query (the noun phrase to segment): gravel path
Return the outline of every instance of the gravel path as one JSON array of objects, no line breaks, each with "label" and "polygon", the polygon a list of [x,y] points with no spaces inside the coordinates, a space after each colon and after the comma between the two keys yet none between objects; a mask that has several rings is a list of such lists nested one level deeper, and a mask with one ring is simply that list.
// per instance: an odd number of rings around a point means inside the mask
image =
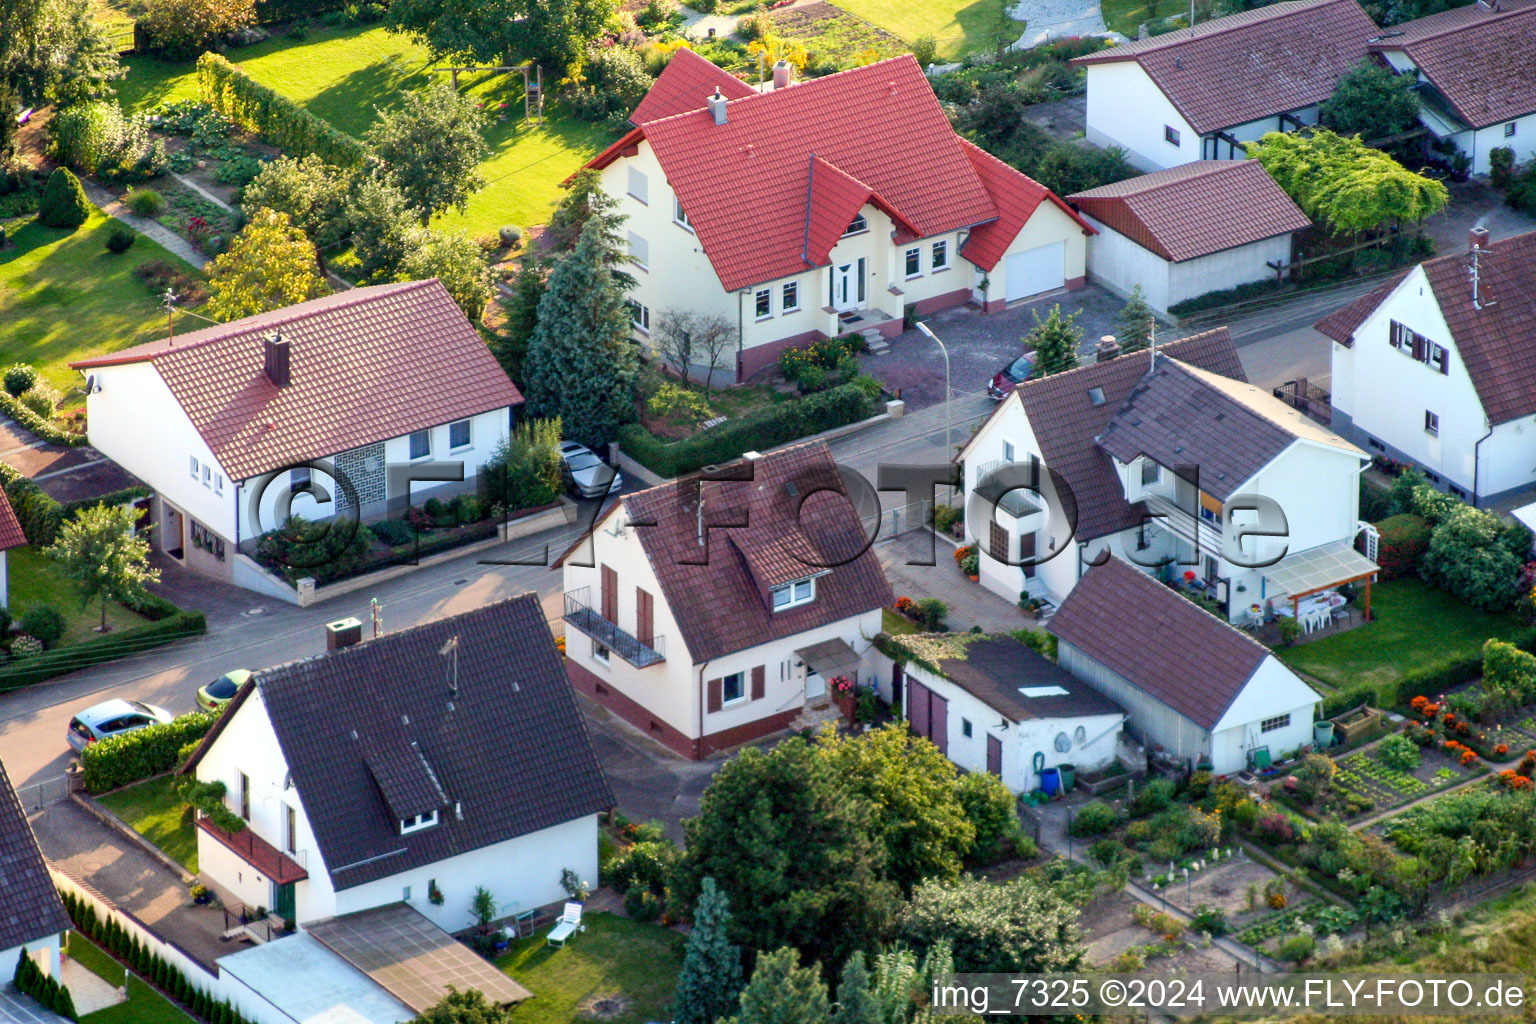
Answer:
[{"label": "gravel path", "polygon": [[1014,46],[1022,48],[1030,47],[1053,38],[1092,35],[1109,35],[1117,41],[1126,41],[1119,33],[1109,33],[1102,16],[1098,0],[1020,0],[1010,11],[1013,18],[1027,22],[1025,31]]}]

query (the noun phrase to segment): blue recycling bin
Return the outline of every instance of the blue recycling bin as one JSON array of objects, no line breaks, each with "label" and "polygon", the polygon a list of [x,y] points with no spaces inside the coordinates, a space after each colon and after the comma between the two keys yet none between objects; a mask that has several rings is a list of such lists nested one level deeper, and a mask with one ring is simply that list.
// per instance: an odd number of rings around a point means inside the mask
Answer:
[{"label": "blue recycling bin", "polygon": [[1041,770],[1040,774],[1042,791],[1049,796],[1053,796],[1061,789],[1060,768],[1052,767]]}]

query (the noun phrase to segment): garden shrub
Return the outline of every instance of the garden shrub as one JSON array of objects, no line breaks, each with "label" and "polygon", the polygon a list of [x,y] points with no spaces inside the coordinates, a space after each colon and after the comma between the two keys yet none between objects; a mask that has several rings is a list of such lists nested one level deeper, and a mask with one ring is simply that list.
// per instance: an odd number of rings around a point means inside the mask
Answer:
[{"label": "garden shrub", "polygon": [[1274,844],[1286,844],[1295,840],[1295,830],[1290,820],[1284,813],[1274,812],[1260,817],[1256,823],[1254,829],[1255,833],[1264,840]]},{"label": "garden shrub", "polygon": [[1191,919],[1191,926],[1197,931],[1205,932],[1213,937],[1219,937],[1227,933],[1229,925],[1226,913],[1222,908],[1200,903],[1195,909]]},{"label": "garden shrub", "polygon": [[501,245],[510,248],[515,247],[521,243],[524,234],[520,227],[513,225],[507,225],[498,229],[497,236]]},{"label": "garden shrub", "polygon": [[[114,254],[122,254],[134,245],[138,236],[136,232],[118,220],[113,220],[109,226],[105,243],[105,249]],[[47,414],[52,414],[51,406]]]},{"label": "garden shrub", "polygon": [[316,155],[330,164],[347,168],[359,168],[365,163],[368,151],[364,144],[255,80],[218,53],[206,52],[196,61],[200,96],[220,113],[292,156]]},{"label": "garden shrub", "polygon": [[1172,803],[1176,788],[1172,781],[1160,778],[1148,781],[1135,796],[1130,805],[1131,815],[1142,817],[1164,810]]},{"label": "garden shrub", "polygon": [[1512,606],[1518,596],[1518,579],[1523,563],[1522,557],[1501,541],[1505,534],[1500,520],[1491,513],[1459,504],[1435,527],[1422,563],[1422,569],[1426,578],[1470,606],[1486,612],[1502,611]]},{"label": "garden shrub", "polygon": [[49,124],[49,153],[56,161],[80,172],[107,180],[134,181],[145,180],[164,172],[169,163],[164,144],[150,134],[148,118],[141,115],[127,116],[114,101],[95,101],[66,107]]},{"label": "garden shrub", "polygon": [[588,46],[586,60],[580,72],[580,81],[571,92],[569,98],[572,110],[581,120],[600,121],[619,115],[627,115],[642,99],[654,81],[637,51],[627,45],[606,45],[600,41]]},{"label": "garden shrub", "polygon": [[931,632],[939,632],[944,630],[949,608],[945,602],[937,598],[925,598],[917,601],[917,612],[918,620],[923,627]]},{"label": "garden shrub", "polygon": [[36,638],[47,647],[54,647],[62,638],[66,629],[66,620],[62,613],[50,604],[43,603],[31,605],[22,615],[19,624],[22,631]]},{"label": "garden shrub", "polygon": [[173,57],[188,58],[212,43],[216,39],[255,20],[253,0],[150,0],[147,12],[140,23],[151,50]]},{"label": "garden shrub", "polygon": [[37,217],[38,221],[47,227],[72,229],[77,228],[85,222],[92,208],[77,177],[68,168],[58,167],[49,177],[40,202]]},{"label": "garden shrub", "polygon": [[1447,690],[1478,677],[1483,672],[1483,658],[1481,652],[1451,656],[1403,673],[1397,681],[1396,698],[1398,704],[1406,705],[1416,696],[1434,697]]},{"label": "garden shrub", "polygon": [[1299,934],[1285,938],[1280,944],[1278,951],[1278,958],[1284,961],[1300,964],[1311,956],[1315,948],[1315,942],[1312,936]]},{"label": "garden shrub", "polygon": [[17,363],[6,369],[3,380],[3,385],[6,392],[14,397],[18,397],[34,386],[39,378],[36,371],[31,365],[23,363]]},{"label": "garden shrub", "polygon": [[1490,173],[1491,182],[1494,187],[1500,189],[1506,189],[1511,184],[1515,162],[1515,151],[1509,146],[1498,146],[1490,149],[1489,153]]},{"label": "garden shrub", "polygon": [[562,485],[562,462],[559,450],[562,425],[558,417],[523,422],[500,444],[480,471],[481,488],[486,500],[513,511],[544,506],[557,500]]},{"label": "garden shrub", "polygon": [[1379,698],[1376,688],[1368,684],[1363,684],[1344,690],[1334,691],[1324,697],[1322,718],[1333,718],[1358,707],[1378,704]]},{"label": "garden shrub", "polygon": [[961,776],[956,782],[956,797],[975,830],[975,837],[967,857],[974,863],[989,864],[1013,853],[1021,830],[1013,796],[997,775],[985,772],[972,772]]},{"label": "garden shrub", "polygon": [[370,523],[368,528],[377,540],[389,547],[395,547],[412,542],[416,537],[416,531],[410,524],[398,519],[387,519]]},{"label": "garden shrub", "polygon": [[607,881],[615,890],[627,893],[638,887],[659,895],[666,890],[682,852],[666,839],[636,843],[610,863]]},{"label": "garden shrub", "polygon": [[101,740],[86,747],[80,754],[83,784],[91,793],[100,793],[158,775],[175,767],[180,749],[186,744],[204,737],[217,718],[215,714],[200,711],[179,716],[169,723],[159,724]]},{"label": "garden shrub", "polygon": [[1418,768],[1421,760],[1418,746],[1405,735],[1395,734],[1382,739],[1376,749],[1378,759],[1388,767],[1401,772],[1409,772]]},{"label": "garden shrub", "polygon": [[1118,820],[1118,816],[1114,809],[1104,802],[1095,800],[1087,803],[1078,809],[1070,829],[1072,835],[1080,837],[1090,837],[1103,834],[1114,828]]},{"label": "garden shrub", "polygon": [[1428,521],[1421,516],[1411,513],[1400,513],[1376,523],[1380,536],[1378,563],[1382,571],[1381,579],[1388,580],[1417,575],[1420,562],[1429,546],[1432,530]]},{"label": "garden shrub", "polygon": [[45,647],[42,641],[23,632],[19,634],[13,639],[10,652],[13,659],[19,661],[31,658],[42,653]]}]

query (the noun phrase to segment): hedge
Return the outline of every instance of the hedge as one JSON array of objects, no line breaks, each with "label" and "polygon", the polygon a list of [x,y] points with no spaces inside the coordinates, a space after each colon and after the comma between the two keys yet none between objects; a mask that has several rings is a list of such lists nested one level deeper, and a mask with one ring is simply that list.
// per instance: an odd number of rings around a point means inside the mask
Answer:
[{"label": "hedge", "polygon": [[31,432],[46,440],[71,447],[82,446],[89,442],[85,433],[71,433],[61,429],[50,420],[39,415],[7,392],[0,391],[0,410]]},{"label": "hedge", "polygon": [[6,494],[30,543],[39,547],[51,544],[56,538],[60,525],[73,517],[82,508],[103,504],[110,506],[126,504],[148,496],[153,492],[148,487],[133,486],[95,497],[62,504],[41,490],[34,482],[7,466],[0,474]]},{"label": "hedge", "polygon": [[221,114],[294,157],[313,154],[328,163],[345,168],[362,167],[369,152],[364,144],[303,109],[275,91],[257,82],[220,54],[206,51],[196,62],[200,97]]},{"label": "hedge", "polygon": [[1420,561],[1428,548],[1432,531],[1430,523],[1421,516],[1409,513],[1389,516],[1376,524],[1380,535],[1378,563],[1382,571],[1382,580],[1388,580],[1417,575]]},{"label": "hedge", "polygon": [[681,441],[663,442],[637,423],[627,424],[619,429],[619,441],[624,452],[659,475],[672,478],[693,472],[705,466],[728,462],[750,451],[764,451],[793,440],[861,420],[873,414],[874,402],[862,387],[849,383],[800,399],[774,404]]},{"label": "hedge", "polygon": [[1368,684],[1361,684],[1348,689],[1332,692],[1324,697],[1323,704],[1322,718],[1332,718],[1363,705],[1379,706],[1379,690]]},{"label": "hedge", "polygon": [[164,773],[176,767],[181,748],[204,737],[218,717],[213,713],[198,711],[179,716],[169,723],[159,724],[100,740],[85,747],[80,756],[83,784],[91,793],[101,793]]},{"label": "hedge", "polygon": [[[176,640],[206,632],[206,622],[202,612],[175,612],[143,626],[120,630],[39,654],[21,661],[14,661],[0,668],[0,692],[16,689],[77,670],[154,648]],[[156,617],[146,610],[144,614]]]}]

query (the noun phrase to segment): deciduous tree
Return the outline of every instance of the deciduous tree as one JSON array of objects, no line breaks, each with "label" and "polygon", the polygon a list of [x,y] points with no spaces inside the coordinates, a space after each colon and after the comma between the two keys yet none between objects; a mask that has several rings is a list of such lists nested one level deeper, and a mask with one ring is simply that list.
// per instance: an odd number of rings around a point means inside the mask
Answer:
[{"label": "deciduous tree", "polygon": [[479,322],[492,286],[491,273],[480,247],[462,231],[450,233],[426,228],[419,228],[408,237],[407,251],[398,268],[397,278],[404,281],[437,278],[471,321]]},{"label": "deciduous tree", "polygon": [[450,986],[449,994],[437,1003],[413,1019],[410,1024],[506,1024],[512,1020],[510,1011],[489,1002],[478,989],[462,991]]},{"label": "deciduous tree", "polygon": [[265,164],[258,173],[241,191],[241,205],[247,209],[268,209],[287,214],[292,222],[309,236],[319,251],[344,239],[350,229],[346,215],[346,204],[349,183],[345,172],[325,162],[316,155],[310,154],[300,158],[281,156]]},{"label": "deciduous tree", "polygon": [[416,208],[423,226],[435,215],[451,208],[463,212],[471,195],[486,185],[477,167],[491,152],[483,136],[485,115],[473,102],[446,83],[439,82],[426,89],[408,93],[400,109],[384,112],[366,135],[377,159],[377,172],[397,187],[408,204]]},{"label": "deciduous tree", "polygon": [[1321,123],[1342,135],[1359,135],[1365,142],[1372,142],[1410,130],[1418,125],[1419,99],[1413,90],[1415,83],[1413,76],[1398,74],[1368,58],[1356,64],[1339,79],[1332,96],[1321,105],[1319,115]]},{"label": "deciduous tree", "polygon": [[149,7],[143,23],[153,49],[177,57],[192,56],[218,37],[253,22],[255,18],[255,0],[149,0]]},{"label": "deciduous tree", "polygon": [[1518,579],[1523,560],[1502,543],[1499,519],[1487,512],[1461,504],[1435,527],[1422,562],[1422,571],[1429,580],[1473,607],[1490,612],[1508,610],[1518,595]]},{"label": "deciduous tree", "polygon": [[233,241],[228,251],[221,254],[209,265],[210,316],[228,321],[288,306],[327,294],[329,290],[318,271],[314,247],[302,231],[293,226],[287,215],[269,210],[258,210]]},{"label": "deciduous tree", "polygon": [[407,35],[426,46],[435,60],[442,62],[514,65],[529,61],[541,63],[545,81],[556,81],[580,61],[585,44],[603,31],[617,8],[614,0],[408,0],[397,0],[389,5],[388,26],[393,30]]},{"label": "deciduous tree", "polygon": [[0,0],[0,84],[13,90],[23,105],[36,106],[51,101],[63,107],[87,99],[111,96],[111,82],[123,75],[117,56],[98,23],[89,0]]},{"label": "deciduous tree", "polygon": [[701,892],[693,912],[692,927],[685,950],[682,969],[678,977],[672,1012],[674,1024],[714,1024],[736,1007],[743,984],[741,949],[730,941],[727,932],[731,917],[728,898],[717,887],[713,878],[706,877],[701,880]]},{"label": "deciduous tree", "polygon": [[1273,132],[1245,145],[1248,155],[1261,163],[1279,185],[1306,214],[1333,232],[1350,233],[1381,229],[1392,224],[1417,223],[1444,208],[1450,196],[1443,183],[1406,169],[1389,155],[1365,146],[1358,137],[1345,137],[1323,128],[1309,135]]},{"label": "deciduous tree", "polygon": [[538,323],[530,340],[523,370],[529,402],[540,415],[561,417],[569,434],[591,446],[601,446],[611,440],[618,426],[633,417],[634,384],[639,370],[634,347],[629,340],[629,315],[621,292],[608,266],[603,220],[590,219],[575,250],[557,261],[538,307]]},{"label": "deciduous tree", "polygon": [[408,251],[410,238],[418,224],[419,213],[409,206],[402,194],[390,183],[374,175],[363,174],[354,179],[346,210],[353,250],[365,280],[391,280]]},{"label": "deciduous tree", "polygon": [[139,600],[145,597],[147,584],[158,581],[160,572],[147,565],[149,546],[146,539],[135,534],[134,529],[138,514],[132,507],[97,505],[80,510],[74,517],[61,525],[56,540],[44,551],[60,563],[61,571],[79,586],[83,607],[98,599],[102,602],[100,632],[107,632],[107,603],[111,600],[122,602]]}]

